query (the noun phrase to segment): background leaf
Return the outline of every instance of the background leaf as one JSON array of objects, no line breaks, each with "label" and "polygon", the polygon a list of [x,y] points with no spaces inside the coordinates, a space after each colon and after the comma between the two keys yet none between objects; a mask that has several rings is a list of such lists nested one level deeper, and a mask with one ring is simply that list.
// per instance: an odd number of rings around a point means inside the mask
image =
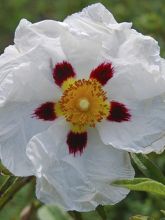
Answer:
[{"label": "background leaf", "polygon": [[156,194],[159,196],[161,196],[165,197],[165,185],[161,183],[148,178],[135,178],[131,180],[118,180],[113,183],[113,184],[127,188],[131,190],[139,191],[143,191]]},{"label": "background leaf", "polygon": [[163,214],[165,217],[165,210],[160,210]]},{"label": "background leaf", "polygon": [[38,216],[39,220],[73,220],[71,216],[65,212],[60,209],[60,208],[53,206],[45,206],[41,207],[38,211]]},{"label": "background leaf", "polygon": [[145,176],[158,181],[163,183],[164,185],[165,183],[165,178],[159,167],[151,161],[147,155],[137,154],[132,153],[131,156],[133,160],[137,166]]}]

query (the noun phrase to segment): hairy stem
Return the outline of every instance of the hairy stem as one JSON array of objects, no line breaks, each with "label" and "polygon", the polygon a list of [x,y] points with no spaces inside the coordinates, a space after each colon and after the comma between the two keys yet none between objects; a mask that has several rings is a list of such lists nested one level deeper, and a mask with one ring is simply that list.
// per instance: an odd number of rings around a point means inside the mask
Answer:
[{"label": "hairy stem", "polygon": [[1,175],[5,175],[12,176],[14,175],[6,168],[2,165],[2,164],[0,160],[0,171]]},{"label": "hairy stem", "polygon": [[102,220],[106,220],[107,219],[105,211],[103,206],[102,205],[98,205],[100,206],[97,206],[96,210],[98,214],[101,218]]},{"label": "hairy stem", "polygon": [[29,177],[23,177],[25,178],[16,177],[14,182],[7,188],[8,187],[4,187],[6,188],[6,191],[1,195],[0,200],[0,210],[7,204],[20,189],[32,180],[35,178],[31,176]]},{"label": "hairy stem", "polygon": [[6,190],[12,185],[16,178],[17,177],[12,176],[8,176],[5,181],[0,188],[0,199],[3,194],[3,192],[4,194]]},{"label": "hairy stem", "polygon": [[68,212],[74,220],[83,220],[81,213],[76,211],[70,211]]}]

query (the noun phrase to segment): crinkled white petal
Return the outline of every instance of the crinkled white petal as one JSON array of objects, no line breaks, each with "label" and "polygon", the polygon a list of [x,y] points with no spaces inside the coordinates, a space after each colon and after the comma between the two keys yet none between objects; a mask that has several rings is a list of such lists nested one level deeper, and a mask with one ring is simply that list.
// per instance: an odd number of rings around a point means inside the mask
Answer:
[{"label": "crinkled white petal", "polygon": [[120,58],[124,58],[126,64],[129,63],[137,64],[141,64],[145,66],[148,71],[149,72],[155,70],[159,71],[160,59],[160,49],[157,41],[153,39],[153,38],[149,36],[145,36],[132,29],[133,30],[130,30],[128,35],[124,42],[121,44],[118,53],[118,57]]},{"label": "crinkled white petal", "polygon": [[[158,95],[164,93],[165,89],[165,80],[162,80],[162,76],[160,68],[160,55],[159,57],[160,50],[157,42],[153,38],[140,34],[134,30],[130,29],[130,25],[119,24],[116,22],[111,22],[110,16],[111,14],[100,4],[95,4],[85,9],[81,12],[68,17],[64,22],[70,25],[73,29],[75,31],[86,34],[88,38],[93,40],[95,42],[101,43],[102,47],[100,49],[99,57],[97,60],[96,66],[103,62],[111,62],[114,68],[114,75],[105,88],[105,92],[106,90],[111,101],[112,99],[125,100],[133,100],[133,102],[137,100],[143,100],[147,98],[151,98]],[[103,17],[101,12],[99,16],[99,11],[106,11],[106,13],[109,13],[109,21]]]},{"label": "crinkled white petal", "polygon": [[120,122],[122,123],[108,121],[104,121],[97,126],[99,130],[102,139],[105,144],[110,144],[115,147],[119,149],[123,149],[131,152],[142,153],[149,153],[153,151],[157,153],[162,152],[165,148],[165,144],[164,140],[165,134],[165,119],[164,115],[165,111],[165,82],[164,78],[165,74],[165,59],[160,59],[160,63],[159,70],[153,70],[148,74],[146,67],[136,64],[130,64],[132,65],[124,64],[116,64],[114,77],[111,80],[104,88],[107,93],[108,97],[110,101],[116,101],[125,104],[130,111],[131,115],[131,120],[127,122]]},{"label": "crinkled white petal", "polygon": [[[116,148],[125,150],[130,152],[139,153],[149,153],[154,151],[159,153],[164,147],[165,123],[165,119],[164,115],[165,109],[165,97],[157,96],[156,97],[142,101],[134,101],[136,102],[126,100],[123,102],[130,111],[131,117],[130,121],[124,122],[115,122],[106,120],[102,122],[97,125],[100,135],[104,144],[111,145]],[[119,99],[114,101],[120,101]],[[162,139],[162,141],[159,140]]]},{"label": "crinkled white petal", "polygon": [[0,157],[4,165],[13,173],[18,176],[22,176],[31,175],[32,173],[26,154],[26,146],[28,142],[33,136],[49,127],[53,122],[44,122],[32,117],[32,115],[37,107],[43,103],[50,101],[56,102],[61,95],[61,91],[55,85],[52,75],[52,69],[50,65],[50,58],[42,46],[39,46],[33,49],[29,53],[23,54],[19,54],[19,56],[0,67],[1,74],[0,75],[0,103],[1,107],[0,112]]},{"label": "crinkled white petal", "polygon": [[32,114],[37,107],[42,103],[37,102],[25,103],[20,103],[16,102],[14,103],[10,103],[6,104],[3,108],[1,106],[0,117],[0,157],[4,165],[14,174],[18,176],[23,176],[32,175],[32,169],[30,165],[29,161],[26,155],[26,146],[28,142],[32,137],[38,133],[47,129],[53,122],[47,122],[32,118]]},{"label": "crinkled white petal", "polygon": [[124,23],[118,24],[114,18],[110,11],[108,11],[101,3],[97,3],[83,9],[82,12],[76,13],[72,15],[67,17],[64,21],[64,23],[66,23],[70,25],[73,29],[76,29],[83,32],[83,31],[86,32],[86,30],[89,34],[90,30],[96,31],[96,29],[99,29],[103,31],[107,27],[117,29],[121,27],[128,28],[130,28],[131,24],[126,22]]},{"label": "crinkled white petal", "polygon": [[50,20],[40,22],[33,24],[24,19],[22,19],[16,31],[15,38],[15,42],[20,51],[25,52],[29,51],[29,49],[41,46],[43,47],[51,59],[51,64],[53,69],[56,63],[66,60],[70,62],[74,68],[76,72],[78,78],[88,77],[91,70],[96,66],[102,62],[101,56],[100,56],[102,48],[102,42],[96,42],[89,38],[88,36],[78,32],[74,32],[71,27],[66,24]]},{"label": "crinkled white petal", "polygon": [[114,75],[110,81],[104,86],[104,89],[107,93],[108,98],[111,100],[125,101],[124,100],[136,102],[136,101],[140,101],[152,98],[156,96],[163,95],[165,92],[165,81],[163,78],[162,72],[161,70],[161,66],[157,66],[160,68],[157,70],[151,70],[150,72],[142,65],[134,63],[125,63],[121,61],[122,62],[113,62],[114,70]]},{"label": "crinkled white petal", "polygon": [[129,191],[125,189],[116,187],[110,185],[115,179],[124,179],[133,178],[134,172],[130,162],[129,156],[126,152],[114,149],[113,147],[104,145],[100,140],[99,136],[95,129],[88,130],[88,141],[87,146],[82,155],[72,156],[74,155],[68,153],[68,147],[66,144],[66,139],[68,131],[68,127],[63,120],[58,120],[53,126],[46,131],[33,137],[29,143],[27,149],[27,154],[33,165],[35,174],[37,177],[37,189],[36,191],[38,199],[46,203],[54,204],[60,206],[66,210],[89,211],[94,209],[99,204],[114,204],[125,198],[125,197]]},{"label": "crinkled white petal", "polygon": [[94,68],[102,62],[101,57],[102,43],[97,41],[98,42],[96,42],[89,38],[85,36],[80,35],[76,35],[73,33],[67,32],[66,34],[61,37],[61,46],[65,54],[67,59],[73,66],[76,72],[76,75],[78,79],[85,78],[89,79],[89,75],[92,69]]},{"label": "crinkled white petal", "polygon": [[15,46],[13,45],[11,45],[7,47],[4,52],[0,57],[0,66],[6,65],[7,63],[19,56],[20,53],[19,52]]},{"label": "crinkled white petal", "polygon": [[[46,45],[47,43],[47,47],[51,42],[53,47],[58,43],[59,39],[58,40],[59,36],[64,34],[66,30],[66,25],[60,22],[55,21],[51,20],[47,20],[36,23],[33,24],[25,19],[22,19],[19,24],[16,30],[15,37],[14,41],[17,46],[21,52],[26,52],[30,50],[38,45]],[[56,50],[61,48],[56,48]],[[53,48],[48,48],[51,49],[53,50]]]},{"label": "crinkled white petal", "polygon": [[[21,53],[21,55],[14,60],[12,60],[5,65],[0,66],[0,103],[6,102],[6,97],[9,93],[13,93],[14,98],[17,102],[20,99],[27,102],[26,96],[28,96],[28,99],[38,100],[44,100],[58,98],[61,94],[60,90],[54,82],[52,74],[53,69],[54,65],[52,60],[52,56],[57,62],[62,59],[58,52],[58,48],[52,55],[48,49],[41,45],[37,46],[26,53]],[[13,102],[13,96],[12,99]]]},{"label": "crinkled white petal", "polygon": [[67,19],[72,19],[71,17],[76,15],[80,17],[89,18],[91,20],[95,22],[108,24],[115,24],[117,23],[112,14],[100,3],[96,3],[96,4],[91,5],[83,9],[82,12],[74,14],[73,15],[68,17]]},{"label": "crinkled white petal", "polygon": [[64,23],[68,24],[70,29],[73,33],[78,33],[85,36],[85,35],[94,42],[101,43],[102,47],[100,51],[100,59],[104,62],[108,60],[106,59],[110,59],[117,56],[119,49],[120,46],[127,37],[128,34],[131,27],[131,23],[117,23],[113,17],[113,16],[102,4],[98,3],[90,6],[86,8],[81,12],[80,13],[76,13],[68,17],[64,20]]}]

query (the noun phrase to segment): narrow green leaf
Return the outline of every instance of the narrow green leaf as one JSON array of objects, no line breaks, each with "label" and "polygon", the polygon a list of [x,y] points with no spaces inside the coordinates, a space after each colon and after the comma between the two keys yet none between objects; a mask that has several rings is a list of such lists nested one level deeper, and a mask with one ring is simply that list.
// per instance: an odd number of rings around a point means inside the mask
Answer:
[{"label": "narrow green leaf", "polygon": [[137,154],[132,153],[131,156],[133,160],[138,167],[145,176],[152,179],[160,182],[164,184],[165,184],[165,178],[159,167],[158,167],[151,161],[147,155]]},{"label": "narrow green leaf", "polygon": [[44,206],[39,209],[37,215],[38,213],[38,216],[39,220],[73,220],[70,215],[67,214],[69,213],[67,213],[55,206],[51,206],[47,205],[49,206]]},{"label": "narrow green leaf", "polygon": [[131,180],[118,180],[114,182],[113,181],[113,185],[121,186],[127,188],[131,190],[139,191],[143,191],[157,194],[157,195],[165,197],[165,185],[161,183],[151,179],[147,178],[135,178]]}]

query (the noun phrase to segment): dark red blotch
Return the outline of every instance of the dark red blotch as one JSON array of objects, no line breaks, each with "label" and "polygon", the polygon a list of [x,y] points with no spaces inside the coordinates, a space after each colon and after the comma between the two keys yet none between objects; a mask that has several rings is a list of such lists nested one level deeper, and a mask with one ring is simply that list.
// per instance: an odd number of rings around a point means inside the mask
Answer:
[{"label": "dark red blotch", "polygon": [[83,152],[87,144],[87,132],[79,133],[75,133],[71,131],[68,134],[67,139],[67,143],[69,150],[69,152],[70,154],[74,154],[74,157],[78,152],[81,155]]},{"label": "dark red blotch", "polygon": [[60,63],[58,63],[56,64],[53,70],[53,76],[55,83],[59,86],[61,86],[63,82],[69,78],[70,77],[75,77],[76,74],[72,66],[69,62],[65,61],[64,61]]},{"label": "dark red blotch", "polygon": [[105,85],[109,79],[111,79],[113,76],[114,71],[111,63],[103,63],[101,64],[91,72],[90,77],[91,79],[95,79],[101,83],[103,85]]},{"label": "dark red blotch", "polygon": [[47,121],[52,121],[56,119],[55,108],[55,103],[51,102],[48,102],[44,103],[41,105],[34,111],[33,116],[34,117]]},{"label": "dark red blotch", "polygon": [[106,118],[111,121],[118,122],[129,121],[131,119],[131,115],[128,108],[123,104],[118,102],[112,101],[110,104],[110,113],[108,117]]}]

